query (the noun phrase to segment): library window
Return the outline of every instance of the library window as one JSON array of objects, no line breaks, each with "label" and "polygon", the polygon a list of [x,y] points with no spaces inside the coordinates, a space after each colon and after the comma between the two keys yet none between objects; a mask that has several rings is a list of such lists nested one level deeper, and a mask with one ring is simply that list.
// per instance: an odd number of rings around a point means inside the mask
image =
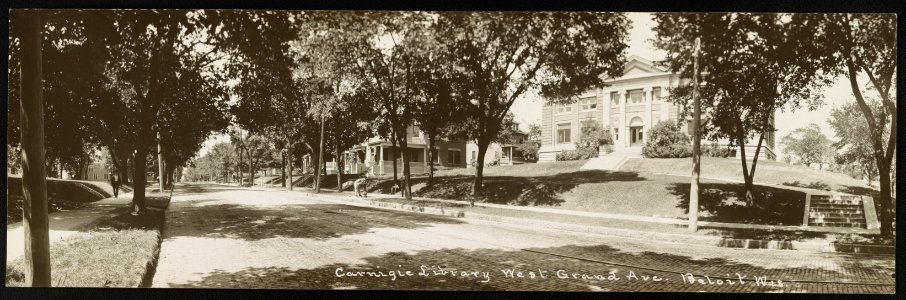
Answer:
[{"label": "library window", "polygon": [[592,110],[596,109],[597,105],[597,103],[596,98],[594,96],[590,97],[582,98],[579,100],[580,110],[584,111],[588,110]]},{"label": "library window", "polygon": [[642,104],[645,102],[644,99],[644,91],[640,90],[629,91],[629,104]]},{"label": "library window", "polygon": [[572,109],[571,105],[558,105],[557,108],[557,113],[560,114],[566,114],[571,112],[572,110]]},{"label": "library window", "polygon": [[611,101],[611,105],[614,106],[619,106],[619,94],[616,92],[611,92],[610,95]]},{"label": "library window", "polygon": [[652,96],[653,102],[660,102],[662,98],[662,89],[659,87],[654,87],[652,91]]},{"label": "library window", "polygon": [[557,142],[560,143],[570,143],[571,141],[571,131],[569,122],[564,124],[558,124],[557,135]]}]

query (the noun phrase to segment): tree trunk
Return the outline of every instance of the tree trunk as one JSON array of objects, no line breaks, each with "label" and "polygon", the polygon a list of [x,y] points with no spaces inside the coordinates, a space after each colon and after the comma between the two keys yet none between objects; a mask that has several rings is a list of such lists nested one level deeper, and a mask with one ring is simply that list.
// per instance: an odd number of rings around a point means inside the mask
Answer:
[{"label": "tree trunk", "polygon": [[13,12],[18,13],[24,22],[20,24],[22,29],[21,42],[22,54],[20,69],[21,99],[20,111],[21,121],[22,158],[23,218],[25,274],[25,285],[33,287],[51,287],[51,269],[49,253],[49,234],[47,204],[47,191],[44,160],[45,152],[43,115],[42,64],[41,34],[42,22],[38,11]]},{"label": "tree trunk", "polygon": [[173,188],[174,171],[175,172],[177,168],[171,164],[166,165],[167,168],[165,186],[169,189]]},{"label": "tree trunk", "polygon": [[285,188],[286,186],[286,153],[285,151],[281,151],[281,178],[284,180],[281,180],[281,186]]},{"label": "tree trunk", "polygon": [[694,52],[693,89],[693,145],[693,166],[689,200],[688,215],[689,220],[688,229],[693,232],[696,232],[698,227],[698,220],[700,188],[700,173],[701,151],[701,130],[700,126],[701,118],[701,106],[698,91],[699,86],[698,83],[698,62],[700,46],[700,38],[696,36]]},{"label": "tree trunk", "polygon": [[880,200],[881,204],[878,213],[879,220],[881,221],[880,230],[881,235],[886,236],[891,236],[893,232],[891,216],[892,213],[890,207],[894,204],[893,202],[891,190],[891,184],[890,167],[886,165],[881,165],[879,168],[880,194]]},{"label": "tree trunk", "polygon": [[472,196],[470,201],[472,206],[474,206],[475,198],[479,197],[481,192],[483,181],[483,176],[484,162],[488,147],[490,143],[490,139],[480,137],[477,142],[478,150],[475,167],[476,167],[476,173],[475,178],[473,183]]},{"label": "tree trunk", "polygon": [[412,200],[410,179],[411,179],[410,161],[410,157],[408,149],[407,138],[405,134],[401,136],[398,135],[400,148],[402,153],[403,167],[403,174],[404,180],[402,190],[403,190],[404,198],[407,200]]},{"label": "tree trunk", "polygon": [[[315,155],[310,155],[310,163],[312,171],[312,189],[318,188],[319,190],[321,181],[320,180],[320,170],[321,160]],[[315,148],[309,147],[312,153],[317,152]]]},{"label": "tree trunk", "polygon": [[428,137],[429,146],[429,150],[427,152],[427,156],[429,168],[429,176],[427,185],[431,185],[433,183],[434,167],[434,161],[433,163],[434,158],[433,151],[435,147],[435,139],[436,139],[434,134],[429,134]]},{"label": "tree trunk", "polygon": [[760,155],[760,149],[764,139],[764,133],[759,134],[759,141],[753,159],[751,169],[748,169],[746,160],[744,139],[740,133],[737,138],[740,149],[740,156],[744,178],[744,189],[746,202],[750,205],[756,205],[760,204],[756,200],[753,189],[754,189],[754,175],[757,164],[759,153]]},{"label": "tree trunk", "polygon": [[[846,61],[850,85],[858,105],[864,116],[869,127],[869,134],[874,152],[875,163],[879,173],[878,177],[881,193],[879,201],[880,205],[878,216],[880,223],[880,232],[882,236],[889,237],[893,235],[892,221],[891,216],[890,209],[893,204],[893,200],[890,191],[890,174],[892,159],[896,145],[895,141],[896,137],[896,110],[891,110],[888,112],[891,117],[891,130],[888,142],[887,155],[881,141],[883,137],[883,124],[876,124],[871,108],[864,99],[857,81],[857,70],[851,57],[847,56]],[[882,92],[882,97],[886,97]]]},{"label": "tree trunk", "polygon": [[[318,157],[319,161],[324,162],[324,151],[325,129],[325,117],[322,112],[321,119],[319,149]],[[314,173],[317,179],[317,183],[314,190],[315,193],[319,193],[321,185],[320,186],[321,180],[321,165],[315,165],[316,169]]]},{"label": "tree trunk", "polygon": [[343,168],[341,167],[342,161],[340,154],[339,147],[338,143],[335,143],[335,167],[337,171],[337,192],[343,192],[342,181]]},{"label": "tree trunk", "polygon": [[739,149],[742,171],[744,179],[744,190],[745,200],[750,206],[754,204],[754,195],[750,193],[752,185],[752,182],[749,176],[748,168],[746,159],[745,146],[744,141],[743,134],[739,133],[737,136],[737,142]]},{"label": "tree trunk", "polygon": [[248,162],[249,169],[248,170],[248,177],[249,183],[250,185],[254,185],[254,181],[257,164],[257,161],[253,161],[252,157],[251,156],[251,150],[247,148],[245,149],[247,149],[246,154],[246,155]]},{"label": "tree trunk", "polygon": [[398,179],[397,156],[397,145],[398,145],[395,132],[394,132],[392,133],[391,134],[391,139],[392,147],[390,153],[391,151],[391,156],[393,168],[393,172],[394,184],[396,184],[400,181]]},{"label": "tree trunk", "polygon": [[292,152],[293,146],[292,148],[292,143],[288,138],[287,147],[287,176],[283,179],[285,179],[285,186],[288,191],[293,191],[293,177],[292,173],[293,167],[293,163],[292,159],[293,157]]},{"label": "tree trunk", "polygon": [[146,211],[145,193],[146,183],[146,171],[148,151],[147,147],[140,145],[136,152],[133,170],[134,185],[133,188],[133,203],[132,201],[133,212],[141,214]]},{"label": "tree trunk", "polygon": [[157,134],[158,141],[157,145],[158,167],[158,172],[159,192],[163,193],[165,186],[165,180],[166,168],[162,150],[161,140],[161,136],[159,132]]},{"label": "tree trunk", "polygon": [[242,181],[244,177],[243,176],[242,165],[243,159],[242,161],[243,154],[241,149],[240,151],[239,149],[238,154],[239,161],[237,165],[238,175],[238,183],[241,188],[242,185]]}]

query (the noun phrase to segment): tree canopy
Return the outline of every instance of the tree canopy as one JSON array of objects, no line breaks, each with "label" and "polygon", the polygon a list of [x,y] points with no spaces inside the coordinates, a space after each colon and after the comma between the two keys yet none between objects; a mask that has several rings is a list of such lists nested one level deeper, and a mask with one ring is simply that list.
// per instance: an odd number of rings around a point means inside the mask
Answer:
[{"label": "tree canopy", "polygon": [[[686,81],[671,90],[669,100],[682,106],[684,115],[690,115],[692,106],[692,71],[693,40],[701,38],[700,63],[702,84],[699,90],[703,111],[708,113],[709,120],[703,123],[702,133],[710,139],[726,138],[739,149],[744,180],[746,184],[746,199],[750,204],[755,202],[752,187],[759,154],[766,135],[774,132],[774,112],[781,109],[797,109],[804,105],[812,109],[821,104],[821,90],[830,80],[820,69],[820,64],[826,60],[822,52],[804,39],[812,33],[808,24],[796,15],[751,13],[659,13],[654,15],[657,23],[655,46],[668,52],[664,63],[670,71],[678,74]],[[755,138],[756,152],[750,159],[745,152],[746,147]],[[753,161],[749,167],[747,160]]]}]

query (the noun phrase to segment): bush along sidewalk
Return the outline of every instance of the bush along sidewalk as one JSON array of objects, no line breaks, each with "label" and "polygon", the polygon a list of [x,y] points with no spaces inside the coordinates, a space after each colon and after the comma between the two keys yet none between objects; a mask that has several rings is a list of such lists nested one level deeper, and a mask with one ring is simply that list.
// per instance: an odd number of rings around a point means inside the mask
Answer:
[{"label": "bush along sidewalk", "polygon": [[[52,275],[51,281],[53,287],[150,287],[159,254],[161,242],[161,230],[164,223],[165,209],[169,203],[170,193],[148,195],[150,205],[147,213],[132,217],[130,207],[118,207],[98,216],[92,221],[77,229],[84,233],[52,244],[50,251]],[[22,286],[24,282],[24,261],[22,256],[7,263],[5,281],[7,286]]]}]

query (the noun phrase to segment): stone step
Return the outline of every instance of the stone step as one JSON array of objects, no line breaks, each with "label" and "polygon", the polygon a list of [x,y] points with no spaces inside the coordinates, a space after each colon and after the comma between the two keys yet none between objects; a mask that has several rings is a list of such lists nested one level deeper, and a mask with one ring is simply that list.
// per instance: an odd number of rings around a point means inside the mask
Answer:
[{"label": "stone step", "polygon": [[827,204],[848,205],[862,205],[862,201],[860,200],[853,200],[855,201],[847,200],[816,200],[812,199],[811,203],[816,204]]},{"label": "stone step", "polygon": [[809,218],[825,217],[838,218],[836,217],[853,218],[864,218],[864,214],[860,212],[847,213],[831,212],[809,212]]},{"label": "stone step", "polygon": [[856,209],[861,210],[863,205],[859,204],[822,204],[810,203],[810,208],[814,207],[815,208],[821,208],[842,209]]},{"label": "stone step", "polygon": [[860,213],[864,210],[863,209],[857,208],[837,208],[815,207],[810,207],[809,210],[811,212],[816,212],[837,213]]},{"label": "stone step", "polygon": [[866,228],[866,227],[865,223],[846,223],[826,222],[818,223],[812,222],[810,221],[808,226],[827,227],[840,227],[861,228]]},{"label": "stone step", "polygon": [[852,217],[813,217],[815,218],[810,217],[808,222],[823,223],[864,223],[866,218]]}]

